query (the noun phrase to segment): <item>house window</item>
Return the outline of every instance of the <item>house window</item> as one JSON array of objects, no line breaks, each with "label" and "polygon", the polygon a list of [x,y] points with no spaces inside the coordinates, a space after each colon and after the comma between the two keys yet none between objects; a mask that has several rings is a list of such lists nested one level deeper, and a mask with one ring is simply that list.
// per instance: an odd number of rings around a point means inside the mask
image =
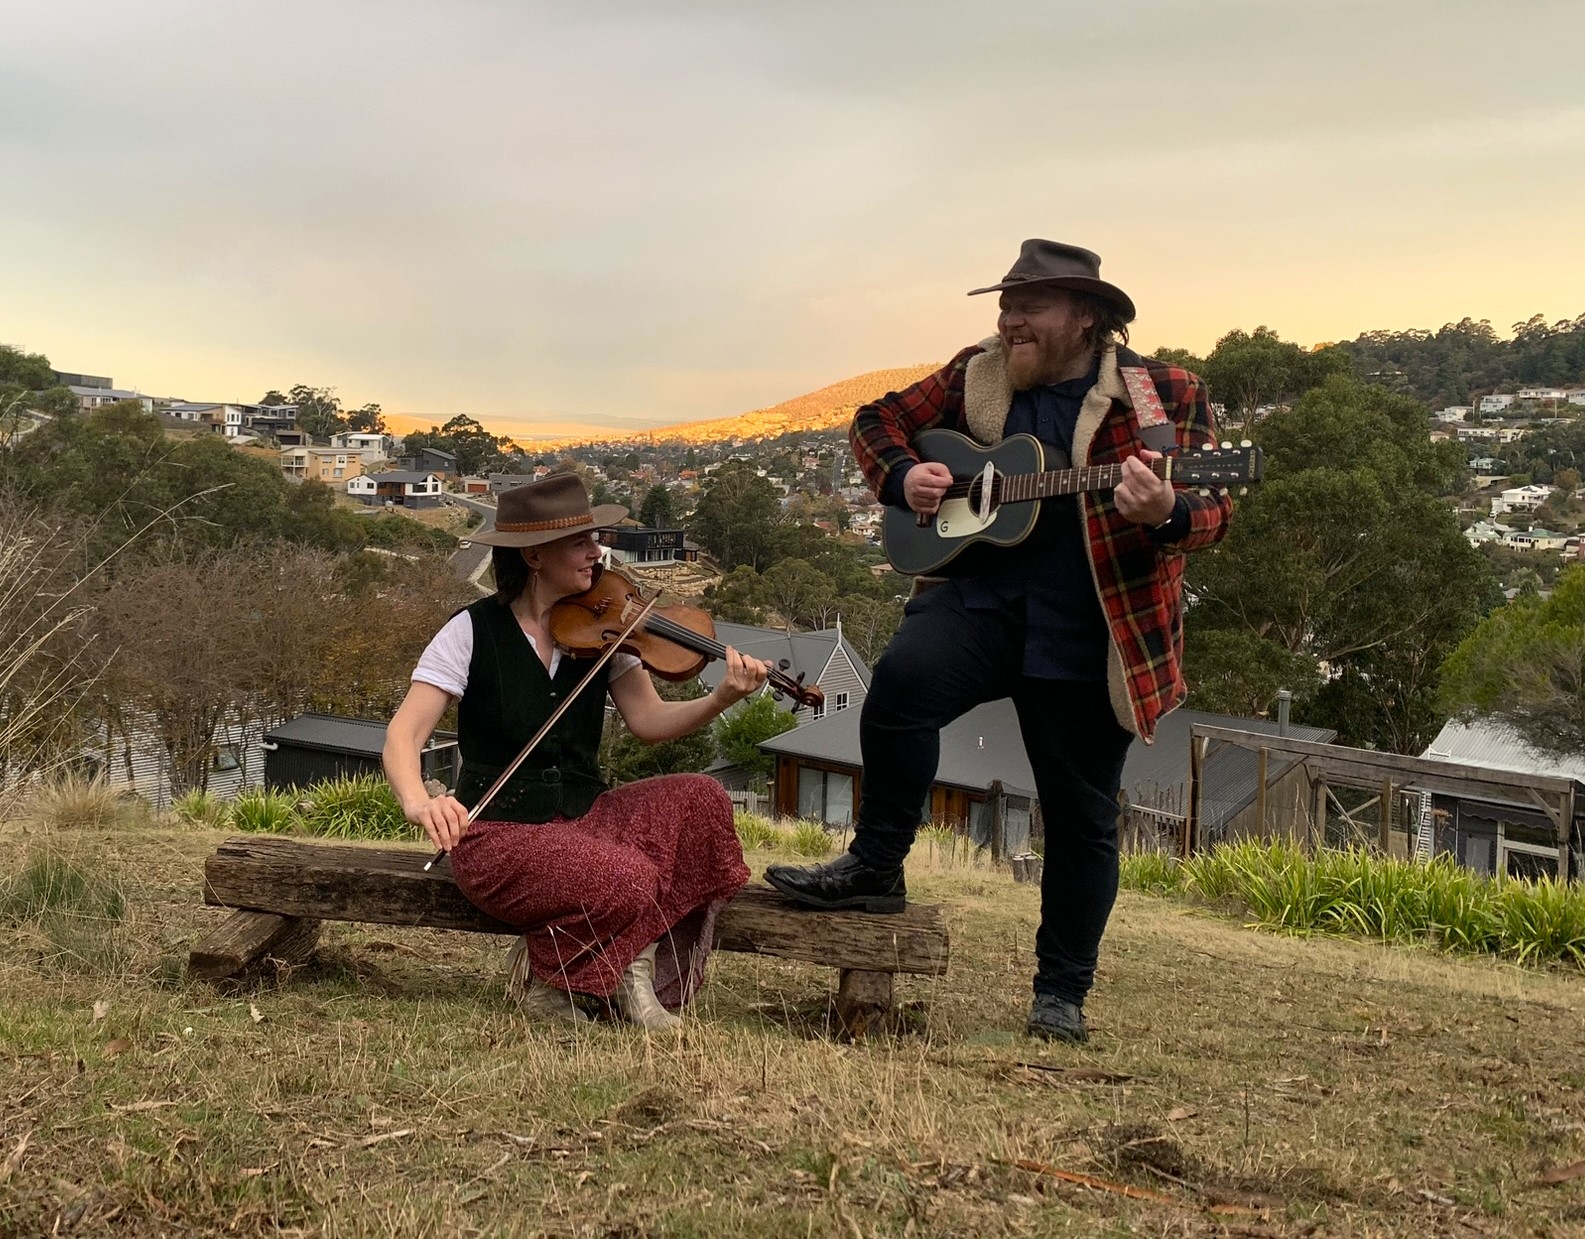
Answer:
[{"label": "house window", "polygon": [[335,468],[332,475],[336,478],[342,478],[344,470],[341,468]]},{"label": "house window", "polygon": [[852,775],[803,766],[799,768],[798,791],[798,813],[800,817],[824,822],[830,825],[847,825],[851,823],[853,792]]},{"label": "house window", "polygon": [[845,691],[839,691],[834,696],[833,710],[839,711],[848,707],[849,703],[849,694]]},{"label": "house window", "polygon": [[217,772],[226,772],[240,769],[240,751],[237,744],[221,744],[215,746],[211,755],[211,770]]}]

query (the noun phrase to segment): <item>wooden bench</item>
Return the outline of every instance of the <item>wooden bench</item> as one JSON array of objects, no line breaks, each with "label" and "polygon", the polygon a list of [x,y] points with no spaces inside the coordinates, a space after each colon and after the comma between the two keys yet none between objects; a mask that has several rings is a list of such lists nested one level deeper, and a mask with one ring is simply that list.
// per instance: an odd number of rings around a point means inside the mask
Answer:
[{"label": "wooden bench", "polygon": [[[445,864],[424,872],[429,851],[403,847],[330,844],[259,835],[229,838],[205,864],[204,902],[235,909],[233,914],[191,948],[188,973],[199,980],[232,978],[266,957],[299,962],[312,955],[322,920],[335,920],[515,935],[515,929],[487,915],[463,898]],[[768,887],[752,885],[742,890],[717,918],[715,947],[836,967],[840,974],[836,1013],[844,1031],[853,1037],[885,1025],[892,1012],[894,974],[941,975],[948,969],[949,939],[939,907],[911,904],[897,916],[802,909]]]}]

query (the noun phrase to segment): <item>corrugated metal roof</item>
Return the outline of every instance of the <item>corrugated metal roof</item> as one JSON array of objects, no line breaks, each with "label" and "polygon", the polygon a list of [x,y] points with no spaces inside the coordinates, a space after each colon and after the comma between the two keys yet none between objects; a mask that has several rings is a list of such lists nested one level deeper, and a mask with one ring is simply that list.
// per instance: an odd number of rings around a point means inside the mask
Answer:
[{"label": "corrugated metal roof", "polygon": [[[717,640],[749,656],[779,664],[784,658],[791,664],[785,671],[794,677],[803,672],[807,683],[814,683],[829,661],[836,647],[838,632],[835,628],[803,633],[788,633],[781,630],[717,621],[715,627]],[[842,646],[866,688],[870,681],[870,670],[843,635]],[[710,661],[700,674],[701,681],[711,689],[718,685],[724,673],[724,666],[718,661]],[[793,708],[794,703],[783,699],[787,709]]]},{"label": "corrugated metal roof", "polygon": [[[1030,794],[1036,783],[1024,748],[1014,706],[1008,699],[979,706],[942,731],[942,756],[935,782],[981,791],[998,779],[1008,788]],[[1173,812],[1182,804],[1188,777],[1188,745],[1190,725],[1202,723],[1277,736],[1276,721],[1240,718],[1179,709],[1161,720],[1153,745],[1132,744],[1124,769],[1123,788],[1132,803],[1154,805],[1164,799],[1175,801]],[[1205,830],[1214,832],[1255,800],[1258,771],[1258,754],[1228,744],[1215,747],[1207,762],[1200,804]],[[854,767],[859,765],[859,709],[849,709],[829,715],[762,742],[761,749]],[[1290,738],[1329,744],[1336,731],[1290,724],[1285,734]],[[1268,780],[1274,781],[1294,763],[1271,753],[1268,760]]]},{"label": "corrugated metal roof", "polygon": [[[299,716],[269,731],[264,737],[265,742],[290,744],[297,747],[378,758],[383,750],[386,728],[386,721],[308,713]],[[424,748],[431,749],[455,743],[455,739],[447,733],[436,733]]]},{"label": "corrugated metal roof", "polygon": [[1585,754],[1563,757],[1545,754],[1533,748],[1507,725],[1493,720],[1477,719],[1467,724],[1452,719],[1446,724],[1421,756],[1453,761],[1482,768],[1569,778],[1585,782]]}]

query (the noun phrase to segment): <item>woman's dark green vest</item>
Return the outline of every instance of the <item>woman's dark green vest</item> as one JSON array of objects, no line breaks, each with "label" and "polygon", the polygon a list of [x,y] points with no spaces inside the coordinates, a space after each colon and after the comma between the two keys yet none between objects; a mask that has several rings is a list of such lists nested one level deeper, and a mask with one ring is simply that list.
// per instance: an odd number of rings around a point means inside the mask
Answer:
[{"label": "woman's dark green vest", "polygon": [[[537,732],[547,718],[589,674],[595,660],[563,656],[553,680],[509,607],[488,598],[466,607],[473,623],[473,650],[466,689],[458,705],[458,742],[463,761],[456,797],[471,808]],[[481,819],[540,823],[559,815],[576,818],[584,815],[606,786],[599,772],[598,753],[604,719],[608,666],[602,666],[564,715],[485,808]]]}]

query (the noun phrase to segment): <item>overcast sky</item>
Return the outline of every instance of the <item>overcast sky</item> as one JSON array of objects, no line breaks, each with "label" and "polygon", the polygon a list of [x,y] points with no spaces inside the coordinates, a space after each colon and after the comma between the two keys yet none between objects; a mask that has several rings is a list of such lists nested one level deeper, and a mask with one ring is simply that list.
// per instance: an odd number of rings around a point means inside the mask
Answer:
[{"label": "overcast sky", "polygon": [[937,360],[990,331],[993,305],[964,291],[1000,277],[1028,235],[1086,244],[1139,306],[1135,343],[1207,349],[1223,331],[1263,324],[1306,344],[1379,328],[1432,327],[1468,315],[1495,323],[1585,314],[1585,6],[1580,0],[1008,0],[1004,3],[651,0],[568,1],[0,0],[0,340],[156,395],[242,401],[302,381],[433,420],[464,411],[505,432],[655,424],[759,408],[860,371]]}]

